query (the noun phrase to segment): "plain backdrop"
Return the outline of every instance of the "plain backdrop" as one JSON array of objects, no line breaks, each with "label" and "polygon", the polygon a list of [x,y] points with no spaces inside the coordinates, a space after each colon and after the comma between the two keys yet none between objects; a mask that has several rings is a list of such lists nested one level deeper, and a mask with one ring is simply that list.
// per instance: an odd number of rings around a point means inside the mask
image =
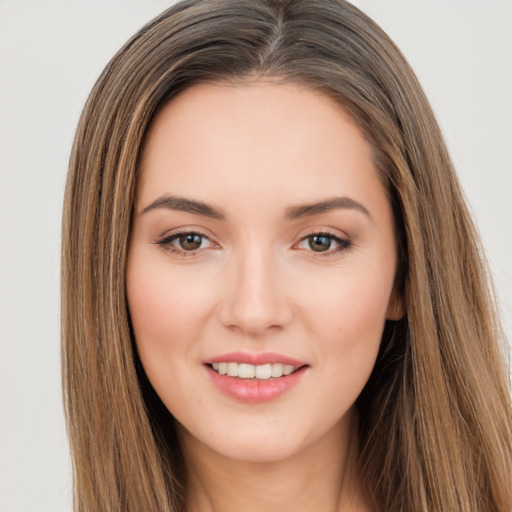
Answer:
[{"label": "plain backdrop", "polygon": [[[0,423],[0,512],[62,512],[71,510],[70,464],[61,401],[59,339],[59,270],[61,206],[68,158],[78,117],[88,93],[103,66],[131,34],[173,2],[161,0],[58,0],[0,0]],[[512,0],[402,0],[360,0],[355,3],[377,21],[390,34],[414,67],[439,119],[483,240],[495,279],[509,339],[512,322],[512,74]]]}]

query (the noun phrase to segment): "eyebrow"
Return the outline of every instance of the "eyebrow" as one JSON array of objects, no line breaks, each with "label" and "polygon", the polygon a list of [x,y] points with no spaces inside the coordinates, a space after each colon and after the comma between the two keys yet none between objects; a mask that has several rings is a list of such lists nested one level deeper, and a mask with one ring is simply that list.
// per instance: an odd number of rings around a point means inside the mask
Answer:
[{"label": "eyebrow", "polygon": [[[158,198],[142,210],[141,214],[160,208],[181,211],[218,220],[226,220],[225,214],[220,210],[203,202],[175,196],[163,195]],[[309,204],[289,207],[286,211],[285,218],[291,220],[314,216],[334,210],[341,209],[352,209],[360,211],[371,219],[372,218],[368,210],[360,203],[348,197],[334,197],[329,199]]]},{"label": "eyebrow", "polygon": [[193,214],[207,217],[218,220],[225,220],[225,216],[220,210],[200,201],[197,201],[175,196],[164,195],[158,198],[146,207],[145,207],[141,213],[144,214],[152,210],[161,208],[186,212]]},{"label": "eyebrow", "polygon": [[329,199],[322,201],[305,205],[294,206],[287,209],[285,217],[292,220],[317,215],[338,209],[353,209],[359,211],[372,219],[372,218],[368,210],[362,204],[355,200],[348,197],[334,197]]}]

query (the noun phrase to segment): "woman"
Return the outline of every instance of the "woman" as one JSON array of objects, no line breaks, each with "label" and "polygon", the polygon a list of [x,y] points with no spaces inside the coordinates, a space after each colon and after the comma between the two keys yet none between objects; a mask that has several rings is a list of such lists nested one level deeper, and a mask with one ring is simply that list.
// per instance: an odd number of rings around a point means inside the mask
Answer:
[{"label": "woman", "polygon": [[63,267],[63,359],[69,434],[73,453],[76,510],[374,510],[508,511],[512,508],[510,398],[500,345],[500,333],[475,232],[433,114],[409,66],[388,37],[357,9],[344,1],[211,1],[186,1],[169,9],[134,36],[109,64],[95,86],[82,115],[71,160],[64,216]]}]

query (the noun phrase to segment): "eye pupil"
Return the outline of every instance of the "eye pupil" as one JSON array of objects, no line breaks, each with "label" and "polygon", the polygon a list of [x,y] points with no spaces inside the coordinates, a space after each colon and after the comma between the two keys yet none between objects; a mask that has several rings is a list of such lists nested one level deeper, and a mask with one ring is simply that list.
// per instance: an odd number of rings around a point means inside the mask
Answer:
[{"label": "eye pupil", "polygon": [[201,245],[202,241],[202,236],[195,234],[187,234],[179,237],[179,241],[180,247],[184,250],[190,251],[199,249]]},{"label": "eye pupil", "polygon": [[319,252],[323,252],[328,250],[331,246],[332,241],[329,237],[322,235],[315,235],[308,237],[308,241],[310,248],[314,251]]}]

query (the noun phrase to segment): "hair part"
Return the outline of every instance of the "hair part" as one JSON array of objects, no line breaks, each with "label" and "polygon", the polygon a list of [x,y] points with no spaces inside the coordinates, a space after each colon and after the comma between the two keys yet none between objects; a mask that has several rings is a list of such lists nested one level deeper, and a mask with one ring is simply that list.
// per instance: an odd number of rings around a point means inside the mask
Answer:
[{"label": "hair part", "polygon": [[359,413],[360,472],[367,495],[377,511],[431,511],[440,510],[509,512],[512,506],[510,479],[512,471],[512,420],[507,374],[500,346],[501,333],[479,241],[433,113],[410,66],[385,33],[357,8],[342,0],[187,0],[168,9],[134,35],[109,63],[95,85],[82,113],[71,155],[63,218],[62,269],[62,348],[64,399],[73,461],[75,511],[182,511],[186,494],[184,465],[171,416],[148,382],[136,352],[126,299],[125,270],[141,153],[150,124],[161,107],[181,91],[198,83],[270,79],[295,83],[330,96],[352,115],[372,148],[374,161],[393,208],[399,256],[397,283],[407,315],[400,321],[387,323],[376,367],[357,402]]}]

